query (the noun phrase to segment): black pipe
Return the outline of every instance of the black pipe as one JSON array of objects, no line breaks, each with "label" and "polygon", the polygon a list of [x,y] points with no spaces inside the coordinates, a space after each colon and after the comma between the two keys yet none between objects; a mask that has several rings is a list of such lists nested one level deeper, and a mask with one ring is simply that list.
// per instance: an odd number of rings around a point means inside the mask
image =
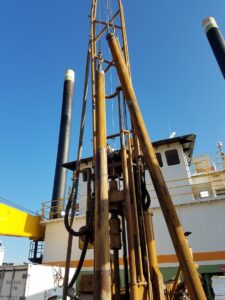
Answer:
[{"label": "black pipe", "polygon": [[74,83],[74,71],[69,69],[65,73],[64,80],[63,97],[61,113],[60,131],[59,134],[58,148],[56,164],[54,182],[53,190],[52,195],[51,208],[50,219],[58,218],[61,212],[64,208],[64,201],[66,188],[66,184],[67,170],[61,166],[68,161],[69,157],[70,134],[71,130],[72,104],[73,93]]},{"label": "black pipe", "polygon": [[225,42],[223,37],[214,18],[212,17],[207,17],[207,18],[203,20],[203,26],[208,40],[215,56],[219,66],[225,80]]}]

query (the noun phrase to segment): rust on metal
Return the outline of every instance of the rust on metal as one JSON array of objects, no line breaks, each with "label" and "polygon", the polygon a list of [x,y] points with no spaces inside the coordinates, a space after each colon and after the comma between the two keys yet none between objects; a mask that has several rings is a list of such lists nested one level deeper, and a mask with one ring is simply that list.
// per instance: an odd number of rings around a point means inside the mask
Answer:
[{"label": "rust on metal", "polygon": [[187,245],[183,230],[178,217],[168,190],[163,177],[150,139],[137,101],[130,77],[129,71],[123,57],[122,52],[115,35],[111,33],[107,35],[109,45],[117,71],[124,95],[126,99],[132,121],[135,127],[143,152],[146,164],[150,173],[155,190],[158,197],[161,208],[173,243],[177,256],[183,272],[185,281],[192,299],[201,300],[205,300],[206,298],[199,276]]},{"label": "rust on metal", "polygon": [[94,266],[95,270],[94,275],[94,289],[95,299],[104,300],[111,300],[111,277],[110,260],[109,237],[109,210],[108,187],[108,178],[107,155],[106,130],[106,116],[105,93],[105,77],[103,71],[97,71],[96,90],[96,153],[95,176],[95,218],[94,251]]}]

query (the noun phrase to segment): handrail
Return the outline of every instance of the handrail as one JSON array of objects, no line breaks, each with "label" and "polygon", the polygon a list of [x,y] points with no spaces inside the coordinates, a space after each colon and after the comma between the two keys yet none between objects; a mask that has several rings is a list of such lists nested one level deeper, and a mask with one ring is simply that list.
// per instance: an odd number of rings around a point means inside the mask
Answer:
[{"label": "handrail", "polygon": [[[59,199],[54,200],[54,203],[57,205],[51,206],[51,201],[44,202],[42,203],[41,212],[41,220],[44,221],[53,219],[50,217],[54,215],[58,216],[57,217],[56,219],[63,218],[64,216],[64,210],[66,206],[68,199],[66,198],[64,199]],[[64,208],[57,211],[58,206],[58,202],[62,202],[63,204],[62,208]],[[78,213],[79,209],[79,204],[77,204],[76,210]]]},{"label": "handrail", "polygon": [[[177,178],[165,181],[167,185],[167,187],[170,192],[176,190],[176,193],[171,194],[171,197],[176,197],[188,195],[193,195],[194,199],[203,199],[200,197],[196,198],[193,194],[195,187],[201,186],[201,184],[210,184],[212,189],[216,190],[216,187],[225,187],[225,170],[218,169],[214,171],[207,171],[200,173],[192,173],[190,177]],[[40,213],[42,221],[45,221],[51,219],[51,201],[47,201],[42,203],[41,213]],[[58,218],[63,218],[63,212],[66,206],[68,199],[66,198],[64,199],[59,199],[54,201],[55,204],[59,201],[63,202],[63,210],[58,211]],[[148,182],[146,185],[149,192],[154,193],[155,191],[151,182]],[[197,174],[199,179],[199,177],[206,178],[207,176],[207,181],[200,183],[195,183]],[[185,189],[187,188],[191,188],[191,191],[179,192],[179,189]],[[80,211],[79,210],[79,204],[77,204],[76,212]],[[87,194],[80,194],[80,198],[84,197]],[[219,179],[215,179],[215,174],[216,176],[218,172]],[[158,199],[154,195],[150,197],[153,199]],[[186,183],[186,184],[182,181],[188,181],[192,183]],[[53,208],[57,208],[56,204]],[[211,197],[211,195],[208,196]],[[54,211],[55,214],[55,210]]]}]

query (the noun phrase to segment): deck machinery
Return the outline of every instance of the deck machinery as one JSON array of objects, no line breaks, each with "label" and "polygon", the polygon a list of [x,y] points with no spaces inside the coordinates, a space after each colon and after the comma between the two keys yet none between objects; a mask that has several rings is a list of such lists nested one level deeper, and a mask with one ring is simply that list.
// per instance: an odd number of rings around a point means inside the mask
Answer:
[{"label": "deck machinery", "polygon": [[[92,297],[97,300],[117,299],[165,299],[163,280],[157,261],[156,244],[154,237],[151,208],[151,201],[145,185],[144,170],[148,169],[157,195],[180,266],[191,299],[195,300],[206,299],[203,288],[184,233],[163,177],[137,101],[132,83],[131,76],[128,46],[122,1],[102,1],[92,0],[90,19],[90,32],[87,55],[79,145],[72,189],[66,210],[65,225],[69,232],[64,283],[64,300],[68,294],[72,296],[74,291],[73,287],[82,266],[87,248],[92,244],[94,248],[94,291]],[[93,143],[93,167],[82,171],[88,183],[87,211],[86,224],[78,233],[73,228],[78,190],[87,98],[88,80],[89,72],[91,76]],[[72,282],[68,282],[68,273],[70,262],[73,236],[79,236],[83,243],[83,248],[80,261]],[[113,102],[117,115],[114,119],[118,124],[118,132],[108,136],[107,131],[106,108],[107,102]],[[124,289],[120,283],[120,267],[122,263],[124,271]],[[116,151],[110,146],[112,140],[116,141]],[[85,286],[88,282],[84,278],[81,283]],[[118,256],[122,251],[122,259]],[[112,75],[115,79],[112,83]]]}]

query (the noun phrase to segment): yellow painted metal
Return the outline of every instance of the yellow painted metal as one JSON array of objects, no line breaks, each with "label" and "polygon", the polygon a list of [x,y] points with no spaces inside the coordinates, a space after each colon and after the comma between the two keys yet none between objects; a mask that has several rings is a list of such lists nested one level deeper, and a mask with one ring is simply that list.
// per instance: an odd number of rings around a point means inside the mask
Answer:
[{"label": "yellow painted metal", "polygon": [[0,204],[0,235],[10,236],[25,237],[26,237],[33,240],[43,239],[44,235],[45,229],[43,224],[40,224],[41,218],[40,216],[33,216],[27,213],[17,209],[4,204]]},{"label": "yellow painted metal", "polygon": [[96,86],[96,153],[95,176],[95,214],[94,247],[94,258],[95,262],[94,269],[94,298],[100,300],[112,300],[111,289],[111,278],[110,259],[109,236],[109,210],[108,187],[107,151],[106,132],[106,114],[105,91],[105,78],[104,71],[97,71]]},{"label": "yellow painted metal", "polygon": [[150,268],[151,278],[153,289],[153,293],[154,299],[163,300],[165,300],[164,289],[163,282],[163,278],[158,266],[157,254],[155,237],[154,236],[152,213],[150,210],[144,212],[144,218],[146,234],[148,255]]},{"label": "yellow painted metal", "polygon": [[92,0],[91,15],[91,28],[90,32],[91,42],[91,74],[92,80],[91,85],[92,83],[92,113],[93,141],[93,163],[95,163],[96,145],[96,118],[95,103],[96,81],[95,83],[96,77],[96,43],[95,39],[96,35],[96,23],[95,23],[97,8],[98,1],[96,0]]},{"label": "yellow painted metal", "polygon": [[165,182],[162,174],[149,136],[142,116],[127,67],[123,57],[122,51],[115,35],[113,34],[108,34],[107,37],[109,45],[117,72],[127,103],[130,112],[131,118],[136,130],[142,149],[147,167],[148,167],[161,208],[176,252],[180,264],[183,272],[185,281],[192,299],[201,300],[207,300],[197,271],[189,250],[183,230]]},{"label": "yellow painted metal", "polygon": [[170,293],[170,300],[173,300],[174,299],[174,295],[178,284],[181,273],[181,269],[179,265],[176,275],[172,289]]}]

